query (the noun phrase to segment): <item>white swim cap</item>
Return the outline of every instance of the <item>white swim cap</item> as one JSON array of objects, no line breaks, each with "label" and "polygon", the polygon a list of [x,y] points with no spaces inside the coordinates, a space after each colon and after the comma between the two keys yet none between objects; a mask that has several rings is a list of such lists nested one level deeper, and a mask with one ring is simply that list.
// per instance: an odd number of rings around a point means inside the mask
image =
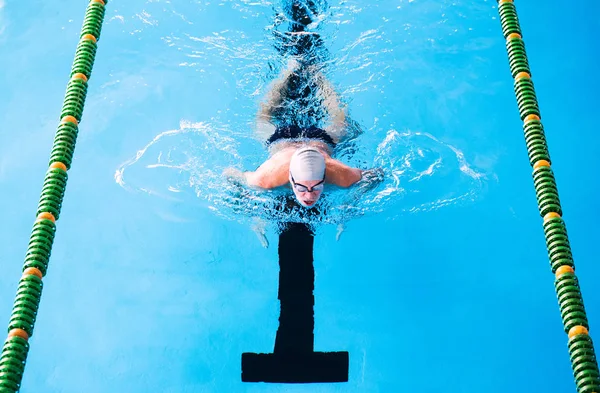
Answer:
[{"label": "white swim cap", "polygon": [[293,155],[290,162],[290,171],[295,181],[323,180],[325,173],[325,160],[323,154],[313,147],[305,147],[297,150]]}]

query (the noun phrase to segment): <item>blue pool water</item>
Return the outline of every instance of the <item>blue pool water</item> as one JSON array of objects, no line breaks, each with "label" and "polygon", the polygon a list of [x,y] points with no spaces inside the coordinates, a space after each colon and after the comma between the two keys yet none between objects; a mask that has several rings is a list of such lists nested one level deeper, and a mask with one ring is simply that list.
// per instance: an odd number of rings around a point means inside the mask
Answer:
[{"label": "blue pool water", "polygon": [[[235,213],[220,173],[226,166],[254,169],[268,154],[253,136],[253,122],[260,98],[286,62],[272,47],[283,24],[277,21],[282,9],[280,1],[116,0],[109,3],[49,269],[21,392],[179,392],[453,392],[573,392],[575,387],[549,265],[495,1],[333,0],[314,28],[322,34],[329,55],[326,72],[364,132],[356,141],[356,152],[341,151],[341,160],[362,167],[382,166],[387,178],[348,213],[332,206],[329,221],[318,223],[315,241],[315,350],[350,352],[350,375],[348,383],[307,385],[241,383],[241,352],[272,352],[279,314],[276,232],[273,224],[266,228],[271,247],[264,249],[250,228],[257,212]],[[0,214],[0,314],[7,325],[86,5],[80,1],[0,0]],[[598,180],[596,168],[596,108],[600,80],[595,71],[600,57],[598,3],[586,0],[576,5],[520,0],[517,4],[593,338],[600,323],[600,268],[596,261]],[[353,215],[337,242],[335,222],[346,214]]]}]

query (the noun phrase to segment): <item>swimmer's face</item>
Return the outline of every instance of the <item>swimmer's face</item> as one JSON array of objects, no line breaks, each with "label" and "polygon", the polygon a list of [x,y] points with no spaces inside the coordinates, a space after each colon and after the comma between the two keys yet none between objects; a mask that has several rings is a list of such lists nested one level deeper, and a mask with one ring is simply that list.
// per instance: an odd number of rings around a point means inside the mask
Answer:
[{"label": "swimmer's face", "polygon": [[308,208],[313,207],[322,194],[324,186],[324,179],[320,180],[311,180],[295,181],[290,173],[289,180],[295,195],[299,203],[303,206]]}]

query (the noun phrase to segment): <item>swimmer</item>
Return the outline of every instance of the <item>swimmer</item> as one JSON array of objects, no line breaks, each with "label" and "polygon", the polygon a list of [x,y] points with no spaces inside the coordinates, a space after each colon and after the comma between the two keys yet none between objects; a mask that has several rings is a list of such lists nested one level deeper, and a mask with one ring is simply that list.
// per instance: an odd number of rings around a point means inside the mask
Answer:
[{"label": "swimmer", "polygon": [[[383,181],[383,171],[379,168],[365,170],[351,167],[332,157],[335,147],[347,136],[350,122],[332,85],[322,72],[325,49],[318,33],[309,30],[318,8],[312,1],[301,2],[292,0],[287,15],[291,29],[281,34],[281,43],[275,45],[284,57],[289,59],[280,76],[272,83],[260,105],[256,118],[256,137],[267,145],[270,157],[254,171],[243,172],[234,168],[225,169],[224,174],[229,180],[238,184],[243,183],[253,188],[268,189],[290,187],[299,205],[309,210],[314,207],[328,187],[354,188],[349,200],[354,201]],[[267,247],[268,243],[264,234],[264,224],[259,222],[254,229],[263,245]],[[341,235],[344,226],[340,223],[336,239]],[[328,119],[323,126],[319,126],[324,118]]]},{"label": "swimmer", "polygon": [[359,182],[378,182],[382,180],[382,172],[379,168],[367,170],[351,167],[331,157],[334,148],[343,137],[347,128],[345,113],[336,94],[329,83],[319,71],[314,77],[330,119],[330,124],[323,128],[293,124],[285,125],[275,125],[273,113],[282,103],[290,80],[300,63],[292,58],[280,78],[274,82],[259,110],[256,123],[257,134],[269,148],[270,158],[254,171],[242,172],[232,168],[227,169],[224,174],[231,179],[243,180],[247,185],[262,189],[273,189],[281,187],[291,188],[299,204],[307,209],[313,207],[322,195],[327,185],[349,188]]}]

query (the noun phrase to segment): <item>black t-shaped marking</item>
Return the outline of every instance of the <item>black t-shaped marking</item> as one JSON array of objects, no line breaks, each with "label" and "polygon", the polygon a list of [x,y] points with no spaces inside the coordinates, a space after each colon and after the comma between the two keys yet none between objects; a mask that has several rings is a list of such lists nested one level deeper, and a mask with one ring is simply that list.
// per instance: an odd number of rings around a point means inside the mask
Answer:
[{"label": "black t-shaped marking", "polygon": [[348,382],[349,356],[348,352],[314,352],[314,274],[313,255],[314,235],[305,224],[291,223],[285,225],[279,237],[279,262],[280,268],[278,297],[281,305],[279,324],[275,342],[274,352],[268,354],[242,353],[242,381],[247,382],[309,383]]}]

